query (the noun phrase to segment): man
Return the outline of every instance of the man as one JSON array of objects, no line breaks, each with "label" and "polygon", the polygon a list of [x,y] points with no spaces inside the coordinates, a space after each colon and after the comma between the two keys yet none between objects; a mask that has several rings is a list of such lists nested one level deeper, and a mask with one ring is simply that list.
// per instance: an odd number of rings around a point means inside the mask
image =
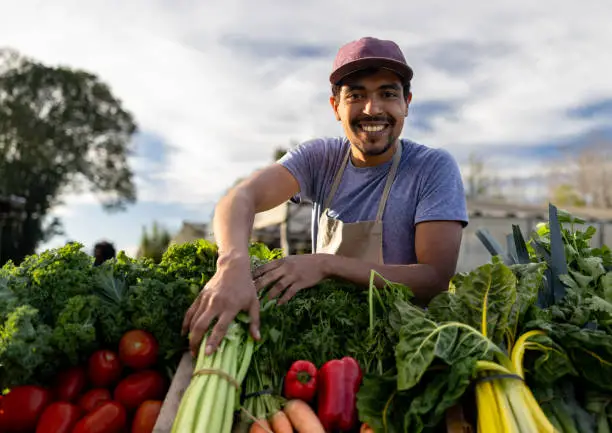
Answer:
[{"label": "man", "polygon": [[[206,353],[213,353],[225,334],[228,326],[240,310],[248,310],[251,320],[250,331],[254,338],[259,339],[259,312],[258,291],[272,283],[271,296],[280,296],[279,303],[285,303],[300,290],[311,287],[323,279],[333,277],[348,280],[360,285],[368,285],[372,268],[389,280],[410,286],[417,300],[425,302],[448,287],[449,280],[455,272],[463,228],[468,222],[463,186],[458,166],[448,152],[399,139],[412,97],[410,86],[413,73],[395,42],[363,37],[340,48],[331,73],[332,94],[330,100],[334,115],[342,125],[347,138],[328,138],[311,140],[290,151],[276,163],[255,173],[229,192],[218,204],[213,221],[219,252],[217,271],[185,316],[183,331],[191,331],[191,350],[195,354],[212,321],[217,319],[206,348]],[[252,273],[247,249],[255,214],[277,206],[290,200],[310,199],[313,203],[313,254],[289,256],[264,265]]]}]

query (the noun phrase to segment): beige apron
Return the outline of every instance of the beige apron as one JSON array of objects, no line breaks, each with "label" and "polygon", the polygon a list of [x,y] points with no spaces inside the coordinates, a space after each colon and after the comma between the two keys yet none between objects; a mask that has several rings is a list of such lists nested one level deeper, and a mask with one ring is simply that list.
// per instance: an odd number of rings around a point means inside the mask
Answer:
[{"label": "beige apron", "polygon": [[391,167],[387,176],[386,182],[379,205],[375,220],[346,223],[328,216],[329,207],[337,190],[351,154],[350,146],[346,154],[341,166],[335,176],[330,192],[325,201],[322,213],[319,221],[316,248],[315,252],[320,253],[332,254],[355,258],[378,264],[384,264],[383,253],[383,224],[382,219],[385,207],[401,158],[402,146],[400,142],[394,155]]}]

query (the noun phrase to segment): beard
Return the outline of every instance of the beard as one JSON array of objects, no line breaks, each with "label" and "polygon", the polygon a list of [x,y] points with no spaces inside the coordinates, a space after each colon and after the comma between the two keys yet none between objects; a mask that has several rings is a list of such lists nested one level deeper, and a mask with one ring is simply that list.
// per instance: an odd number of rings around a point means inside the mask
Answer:
[{"label": "beard", "polygon": [[[381,155],[388,151],[394,144],[398,137],[395,137],[393,133],[393,129],[397,122],[395,119],[389,116],[366,116],[353,120],[351,123],[351,127],[356,139],[354,144],[364,156],[376,156]],[[375,137],[377,136],[367,137],[368,134],[360,127],[360,122],[372,122],[387,123],[385,136]],[[379,147],[375,145],[383,140],[385,140],[384,146]],[[365,132],[366,138],[362,138]]]}]

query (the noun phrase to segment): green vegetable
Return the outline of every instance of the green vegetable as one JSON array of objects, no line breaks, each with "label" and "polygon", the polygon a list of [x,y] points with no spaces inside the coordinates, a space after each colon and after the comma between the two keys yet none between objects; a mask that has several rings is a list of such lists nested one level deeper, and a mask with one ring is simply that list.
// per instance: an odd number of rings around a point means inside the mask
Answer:
[{"label": "green vegetable", "polygon": [[245,329],[242,322],[239,318],[230,324],[229,328],[218,349],[210,356],[205,355],[206,338],[202,341],[191,381],[183,396],[171,432],[211,432],[228,433],[232,431],[234,409],[239,398],[240,389],[249,368],[254,348],[254,341]]}]

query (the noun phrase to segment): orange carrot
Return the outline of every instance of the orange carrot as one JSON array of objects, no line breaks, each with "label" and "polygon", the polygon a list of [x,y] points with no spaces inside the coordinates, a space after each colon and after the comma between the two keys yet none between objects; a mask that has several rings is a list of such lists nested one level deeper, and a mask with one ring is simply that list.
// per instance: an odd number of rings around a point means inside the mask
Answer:
[{"label": "orange carrot", "polygon": [[298,399],[293,399],[286,403],[283,409],[289,420],[298,433],[326,433],[320,421],[315,413],[307,403]]},{"label": "orange carrot", "polygon": [[270,417],[269,416],[269,421],[272,427],[273,433],[293,433],[294,431],[293,427],[289,419],[285,413],[281,410],[280,410]]},{"label": "orange carrot", "polygon": [[266,419],[258,419],[252,423],[250,429],[249,428],[249,433],[268,433],[273,432],[273,431],[269,423]]},{"label": "orange carrot", "polygon": [[366,423],[362,423],[359,433],[374,433],[374,430]]}]

